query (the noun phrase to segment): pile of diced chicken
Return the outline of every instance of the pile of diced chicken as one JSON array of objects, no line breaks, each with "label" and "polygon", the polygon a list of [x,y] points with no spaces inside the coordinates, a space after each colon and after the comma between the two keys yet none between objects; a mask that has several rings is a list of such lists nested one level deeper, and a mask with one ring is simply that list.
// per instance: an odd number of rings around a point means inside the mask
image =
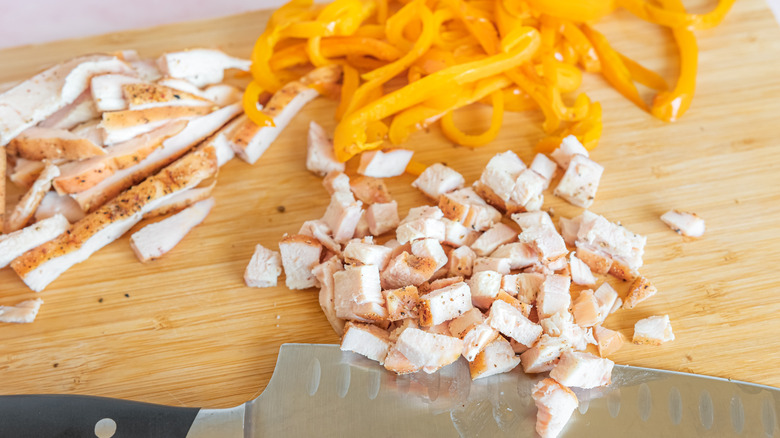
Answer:
[{"label": "pile of diced chicken", "polygon": [[[168,216],[133,233],[129,244],[141,262],[158,259],[176,246],[190,230],[203,221],[215,204],[211,196],[219,167],[236,156],[250,163],[256,162],[294,115],[321,90],[335,86],[342,76],[338,65],[316,69],[298,80],[287,84],[260,109],[275,121],[275,126],[259,127],[242,114],[242,90],[224,82],[226,70],[248,70],[251,62],[211,49],[196,49],[164,54],[156,59],[141,59],[135,51],[77,57],[48,69],[0,94],[0,181],[5,182],[7,157],[9,180],[26,191],[5,219],[5,187],[0,187],[0,232],[0,269],[9,265],[33,291],[40,292],[66,270],[115,240],[144,219]],[[32,322],[42,301],[34,300],[0,308],[0,322]]]},{"label": "pile of diced chicken", "polygon": [[[323,181],[332,198],[322,219],[305,222],[297,234],[287,235],[279,243],[280,254],[259,246],[245,274],[248,285],[274,286],[283,265],[288,289],[320,288],[319,303],[335,331],[342,336],[341,349],[367,356],[400,375],[422,371],[432,373],[463,356],[469,363],[472,380],[506,372],[520,365],[526,374],[550,373],[533,390],[538,409],[537,430],[544,437],[558,436],[579,402],[570,388],[592,388],[609,384],[613,362],[605,357],[622,347],[622,335],[604,326],[609,315],[621,308],[631,309],[657,292],[651,283],[639,274],[646,239],[588,210],[573,219],[560,218],[558,230],[547,212],[541,211],[542,194],[559,166],[565,172],[554,193],[583,208],[592,204],[603,168],[588,158],[586,150],[571,136],[549,157],[539,154],[528,168],[511,150],[492,157],[478,181],[468,188],[459,172],[438,163],[427,168],[412,184],[438,205],[411,208],[402,221],[382,179],[369,177],[365,165],[358,171],[364,175],[350,180],[339,168],[322,165],[331,161],[318,154],[319,170],[332,172]],[[668,316],[657,316],[638,321],[633,340],[637,343],[659,344],[674,339]],[[608,274],[633,283],[624,299],[605,281],[599,282],[594,274]],[[310,136],[323,138],[324,133],[315,126]],[[589,343],[598,355],[587,352]],[[512,221],[503,221],[502,211]]]}]

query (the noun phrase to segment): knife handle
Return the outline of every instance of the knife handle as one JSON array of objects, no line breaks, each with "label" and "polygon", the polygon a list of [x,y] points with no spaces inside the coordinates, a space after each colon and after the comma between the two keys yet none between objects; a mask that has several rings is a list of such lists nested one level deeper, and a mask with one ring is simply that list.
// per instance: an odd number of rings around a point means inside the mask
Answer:
[{"label": "knife handle", "polygon": [[0,397],[0,435],[9,437],[26,438],[82,437],[89,438],[185,438],[200,409],[174,407],[99,397],[72,395],[11,395]]}]

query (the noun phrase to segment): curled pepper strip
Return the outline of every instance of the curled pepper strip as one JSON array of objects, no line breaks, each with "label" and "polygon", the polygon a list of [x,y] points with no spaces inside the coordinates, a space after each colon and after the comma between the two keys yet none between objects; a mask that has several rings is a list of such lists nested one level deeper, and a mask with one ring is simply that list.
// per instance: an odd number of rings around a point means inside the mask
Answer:
[{"label": "curled pepper strip", "polygon": [[717,7],[711,11],[705,14],[688,14],[676,8],[672,9],[666,4],[662,2],[663,7],[659,7],[644,0],[618,0],[619,5],[638,17],[649,22],[673,28],[683,28],[691,30],[700,30],[709,29],[720,24],[736,0],[719,0]]},{"label": "curled pepper strip", "polygon": [[[319,49],[322,56],[326,58],[335,58],[350,55],[369,55],[381,61],[394,61],[401,57],[401,52],[393,46],[383,41],[374,38],[350,36],[343,37],[339,36],[325,37],[320,40]],[[299,43],[277,51],[270,59],[271,68],[276,71],[310,63],[306,48],[307,43]]]},{"label": "curled pepper strip", "polygon": [[251,81],[247,87],[243,95],[242,104],[245,113],[256,125],[263,127],[271,127],[275,126],[273,118],[262,112],[259,106],[259,102],[260,98],[263,93],[263,89],[255,82]]},{"label": "curled pepper strip", "polygon": [[[695,89],[695,84],[698,62],[698,49],[696,39],[691,31],[683,28],[674,28],[673,34],[679,48],[680,56],[680,73],[674,89],[670,91],[662,91],[653,100],[650,111],[656,117],[662,120],[670,122],[679,119],[689,108],[693,98]],[[683,5],[677,0],[661,0],[661,4],[673,11],[685,12]]]},{"label": "curled pepper strip", "polygon": [[590,108],[587,117],[581,121],[559,132],[558,134],[546,137],[538,142],[535,148],[536,151],[542,153],[550,153],[560,146],[562,139],[570,135],[576,136],[587,150],[592,150],[597,146],[602,134],[603,125],[602,122],[602,109],[600,103],[596,102]]},{"label": "curled pepper strip", "polygon": [[572,22],[564,20],[556,21],[560,26],[561,32],[565,40],[569,42],[574,50],[578,53],[580,62],[585,71],[590,72],[597,72],[601,70],[601,63],[593,45],[586,35]]},{"label": "curled pepper strip", "polygon": [[620,57],[633,79],[637,82],[649,88],[659,91],[666,91],[669,87],[665,79],[653,71],[646,68],[640,64],[622,54],[619,54]]},{"label": "curled pepper strip", "polygon": [[442,117],[441,122],[442,132],[446,137],[455,143],[460,145],[474,148],[486,145],[497,137],[501,127],[503,119],[504,105],[502,92],[496,91],[491,94],[491,99],[493,110],[490,127],[483,133],[476,135],[467,134],[462,131],[454,124],[453,111],[448,112]]},{"label": "curled pepper strip", "polygon": [[348,64],[343,64],[343,75],[340,101],[336,111],[336,119],[341,120],[346,111],[347,107],[352,99],[359,85],[359,74],[357,70]]},{"label": "curled pepper strip", "polygon": [[576,22],[592,22],[600,19],[614,11],[615,7],[615,0],[558,0],[554,1],[544,0],[526,0],[529,5],[535,10],[548,15],[569,20]]}]

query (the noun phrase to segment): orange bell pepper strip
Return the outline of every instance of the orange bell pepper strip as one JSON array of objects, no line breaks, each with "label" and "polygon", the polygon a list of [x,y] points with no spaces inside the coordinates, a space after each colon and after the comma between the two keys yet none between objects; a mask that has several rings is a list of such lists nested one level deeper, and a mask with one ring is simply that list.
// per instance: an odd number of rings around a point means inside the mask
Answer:
[{"label": "orange bell pepper strip", "polygon": [[580,60],[579,55],[572,45],[564,39],[560,41],[556,51],[559,54],[563,61],[565,63],[572,66],[576,66]]},{"label": "orange bell pepper strip", "polygon": [[348,64],[342,65],[343,71],[343,76],[340,101],[335,114],[336,120],[341,120],[359,85],[359,74],[357,70]]},{"label": "orange bell pepper strip", "polygon": [[643,0],[617,0],[618,5],[640,18],[646,21],[664,26],[675,28],[685,28],[691,30],[701,30],[713,28],[722,22],[728,12],[734,4],[736,0],[719,0],[717,7],[705,14],[688,14],[684,11],[677,10],[666,7],[660,7]]},{"label": "orange bell pepper strip", "polygon": [[[539,108],[535,101],[518,87],[510,87],[503,90],[504,96],[504,110],[512,112],[522,112]],[[481,101],[485,104],[485,98]]]},{"label": "orange bell pepper strip", "polygon": [[498,32],[492,22],[492,17],[477,9],[462,0],[443,0],[456,14],[465,25],[468,30],[477,40],[487,54],[494,54],[498,52],[500,47],[500,40]]},{"label": "orange bell pepper strip", "polygon": [[[401,53],[398,49],[384,41],[367,37],[345,36],[336,36],[332,37],[325,37],[320,40],[320,54],[327,58],[343,57],[349,54],[367,56],[371,56],[383,61],[394,61],[401,57]],[[299,43],[277,51],[271,58],[270,63],[274,71],[290,68],[299,65],[304,65],[310,62],[306,50],[306,43]]]},{"label": "orange bell pepper strip", "polygon": [[649,88],[659,91],[666,91],[669,87],[664,78],[651,70],[650,70],[633,60],[624,55],[619,53],[620,57],[633,79],[637,82]]},{"label": "orange bell pepper strip", "polygon": [[317,36],[308,39],[306,46],[306,52],[311,63],[316,67],[321,67],[327,65],[331,63],[331,61],[324,57],[321,51],[320,43],[322,37]]},{"label": "orange bell pepper strip", "polygon": [[457,127],[454,122],[453,111],[448,112],[442,117],[441,122],[442,132],[447,138],[455,143],[460,145],[474,148],[483,146],[494,140],[497,136],[500,130],[503,120],[504,105],[503,98],[503,93],[499,91],[491,93],[491,100],[493,108],[490,127],[483,133],[476,135],[466,134]]},{"label": "orange bell pepper strip", "polygon": [[263,127],[271,127],[275,126],[273,118],[263,113],[259,107],[259,101],[260,97],[263,93],[263,90],[256,82],[252,81],[248,85],[243,95],[242,106],[246,115],[257,125]]},{"label": "orange bell pepper strip", "polygon": [[572,22],[564,20],[560,20],[561,32],[565,40],[569,42],[574,49],[579,55],[579,59],[582,66],[587,72],[597,72],[601,70],[600,60],[593,45],[586,35]]},{"label": "orange bell pepper strip", "polygon": [[533,9],[544,14],[577,22],[591,22],[596,21],[613,12],[616,6],[614,0],[526,0],[529,6]]},{"label": "orange bell pepper strip", "polygon": [[520,90],[531,98],[541,110],[545,118],[542,126],[544,131],[548,133],[553,132],[559,128],[561,120],[554,108],[550,98],[542,86],[539,85],[530,79],[524,74],[518,71],[507,71],[505,74],[517,85]]},{"label": "orange bell pepper strip", "polygon": [[[673,28],[673,34],[679,49],[680,57],[680,73],[674,89],[670,91],[662,91],[653,100],[650,111],[655,117],[668,122],[675,121],[681,117],[690,106],[694,95],[698,61],[698,48],[696,39],[692,31],[682,28]],[[679,0],[661,0],[661,4],[671,11],[684,13],[685,9]]]}]

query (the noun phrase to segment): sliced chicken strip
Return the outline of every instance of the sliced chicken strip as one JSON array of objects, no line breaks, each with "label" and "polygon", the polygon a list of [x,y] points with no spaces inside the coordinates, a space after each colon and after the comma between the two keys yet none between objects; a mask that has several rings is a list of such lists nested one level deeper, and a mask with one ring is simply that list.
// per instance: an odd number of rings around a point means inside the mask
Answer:
[{"label": "sliced chicken strip", "polygon": [[38,299],[24,301],[13,306],[0,306],[0,322],[7,323],[32,323],[35,319],[43,302],[39,297]]},{"label": "sliced chicken strip", "polygon": [[157,59],[158,65],[163,74],[175,78],[185,79],[198,87],[202,87],[211,84],[222,82],[224,77],[224,69],[239,69],[248,72],[251,61],[232,57],[219,50],[211,49],[191,49],[185,51],[165,53]]},{"label": "sliced chicken strip", "polygon": [[138,83],[128,83],[121,86],[122,93],[123,97],[127,103],[127,107],[132,110],[141,110],[150,108],[172,106],[211,106],[216,104],[205,98],[158,84]]},{"label": "sliced chicken strip", "polygon": [[96,144],[90,140],[79,136],[69,131],[59,129],[32,127],[21,133],[8,144],[7,148],[8,152],[25,159],[38,161],[63,159],[68,160],[80,160],[106,154],[101,144]]},{"label": "sliced chicken strip", "polygon": [[[21,158],[17,158],[12,172],[9,172],[8,178],[16,185],[20,188],[29,189],[38,177],[45,167],[45,163],[41,161],[34,161]],[[5,152],[0,159],[4,164],[6,159]],[[3,180],[0,184],[4,184]]]},{"label": "sliced chicken strip", "polygon": [[308,133],[306,168],[311,172],[317,175],[324,176],[330,172],[334,171],[343,172],[345,169],[345,163],[340,162],[336,159],[333,148],[332,140],[328,137],[323,127],[311,120]]},{"label": "sliced chicken strip", "polygon": [[64,107],[41,122],[38,126],[45,128],[70,130],[79,124],[101,117],[92,98],[90,91],[85,91],[72,103]]},{"label": "sliced chicken strip", "polygon": [[122,87],[127,84],[132,84],[143,83],[145,82],[134,74],[129,74],[125,75],[119,74],[106,74],[93,77],[91,81],[90,92],[96,108],[99,113],[110,111],[126,110],[128,106],[127,102],[124,96]]},{"label": "sliced chicken strip", "polygon": [[35,221],[40,221],[59,214],[63,215],[70,223],[74,223],[82,219],[86,215],[78,204],[68,195],[60,195],[54,191],[50,191],[45,194],[35,213]]},{"label": "sliced chicken strip", "polygon": [[216,177],[204,181],[197,186],[184,190],[178,192],[172,196],[159,203],[156,208],[143,214],[143,218],[147,219],[161,216],[181,210],[210,197],[214,187],[216,186]]},{"label": "sliced chicken strip", "polygon": [[6,232],[12,232],[20,229],[26,226],[33,217],[44,196],[51,188],[52,180],[59,175],[59,170],[55,164],[47,164],[42,172],[33,184],[31,188],[25,193],[12,212],[9,217],[5,228]]},{"label": "sliced chicken strip", "polygon": [[16,258],[28,251],[53,239],[67,231],[70,225],[69,221],[62,215],[58,214],[51,217],[40,221],[23,229],[7,234],[0,235],[0,268],[4,268]]},{"label": "sliced chicken strip", "polygon": [[103,113],[100,125],[105,131],[104,144],[111,145],[126,141],[144,133],[149,132],[171,121],[180,120],[192,120],[211,113],[217,106],[209,106],[200,105],[196,106],[172,106],[156,107],[139,110],[126,110],[107,112]]}]

